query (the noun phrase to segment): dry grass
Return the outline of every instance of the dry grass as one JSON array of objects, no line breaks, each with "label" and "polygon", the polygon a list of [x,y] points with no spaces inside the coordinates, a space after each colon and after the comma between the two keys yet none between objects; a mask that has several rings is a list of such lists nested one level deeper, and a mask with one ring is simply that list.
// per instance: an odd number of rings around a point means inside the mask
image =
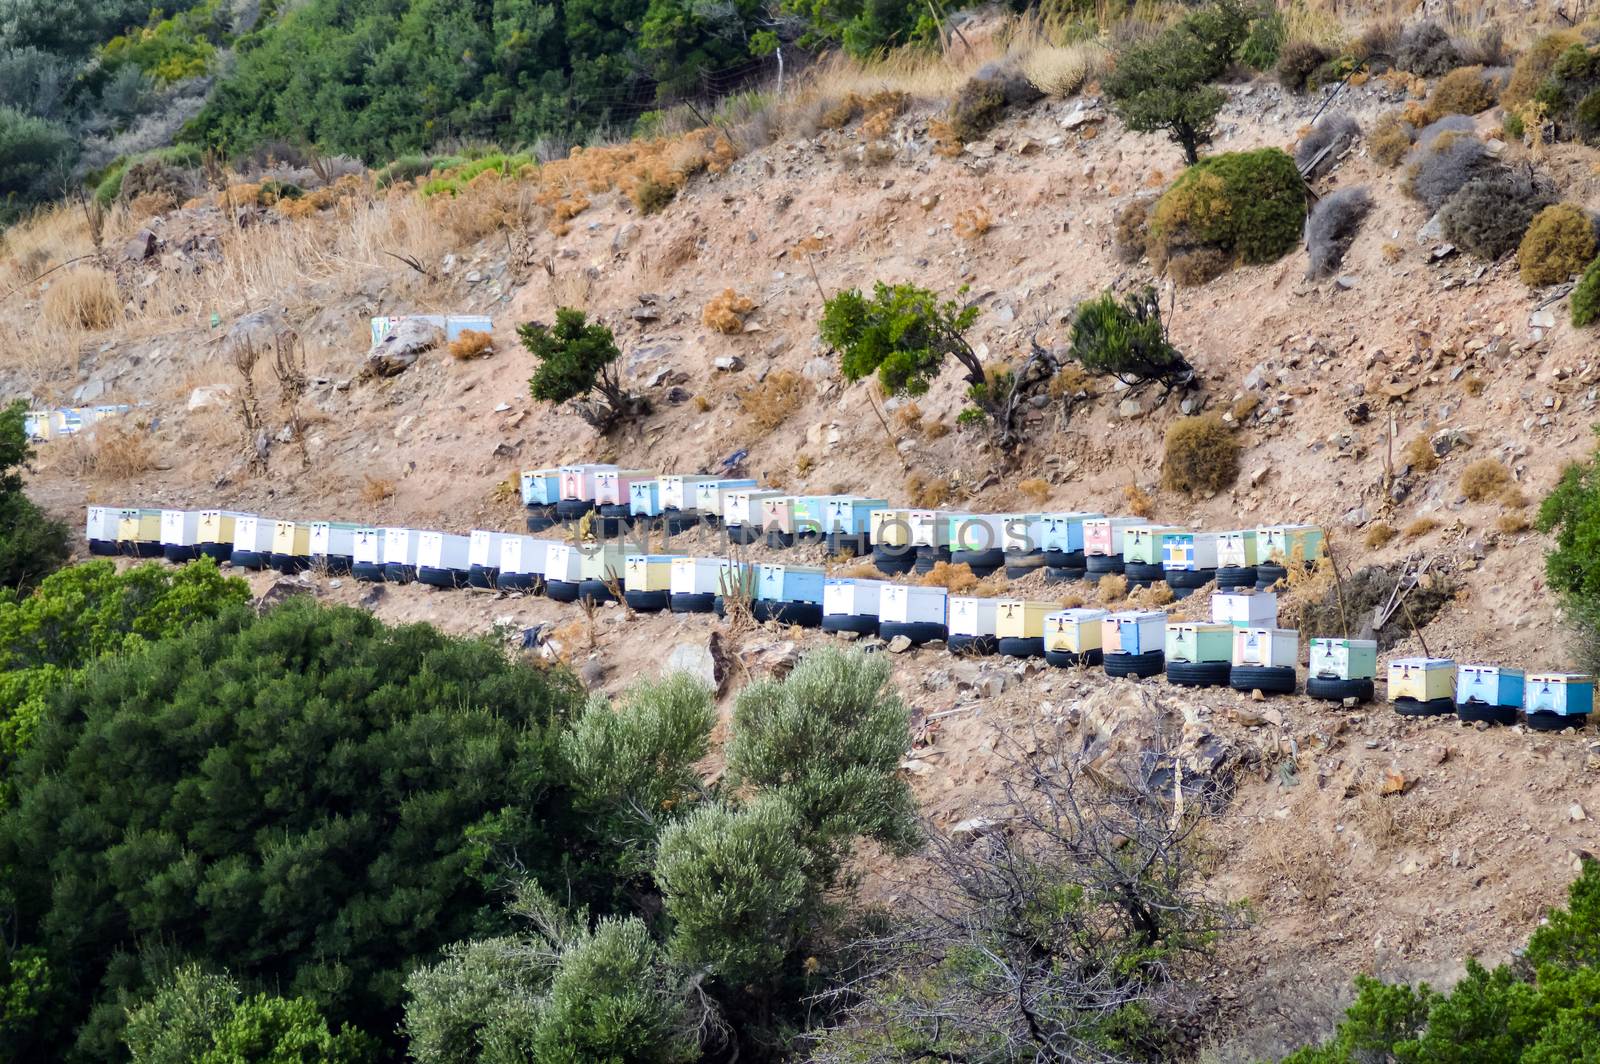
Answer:
[{"label": "dry grass", "polygon": [[1414,470],[1420,473],[1432,472],[1440,464],[1429,439],[1425,436],[1418,436],[1411,439],[1402,449],[1401,455],[1405,462]]},{"label": "dry grass", "polygon": [[1128,606],[1138,609],[1157,609],[1162,608],[1176,601],[1174,593],[1169,585],[1162,580],[1147,587],[1136,588],[1126,596]]},{"label": "dry grass", "polygon": [[766,379],[752,388],[740,398],[741,408],[751,428],[760,432],[767,432],[779,426],[808,401],[814,390],[810,381],[800,374],[790,370],[778,370],[769,374]]},{"label": "dry grass", "polygon": [[745,317],[754,310],[755,304],[749,299],[740,295],[732,288],[727,288],[711,299],[703,309],[702,323],[717,332],[730,335],[739,333],[743,331]]},{"label": "dry grass", "polygon": [[1052,377],[1048,386],[1049,397],[1057,402],[1082,396],[1092,398],[1094,394],[1091,377],[1077,363],[1068,363],[1060,368]]},{"label": "dry grass", "polygon": [[980,204],[959,212],[954,219],[953,228],[956,235],[967,240],[978,240],[992,228],[993,220],[989,211]]},{"label": "dry grass", "polygon": [[894,410],[893,419],[896,427],[905,433],[915,433],[921,430],[923,413],[919,405],[914,401],[908,401]]},{"label": "dry grass", "polygon": [[815,468],[816,461],[814,457],[808,454],[798,454],[795,461],[795,470],[798,476],[805,477]]},{"label": "dry grass", "polygon": [[1041,478],[1026,478],[1019,482],[1017,487],[1020,492],[1035,503],[1041,505],[1047,501],[1051,495],[1053,490],[1049,483]]},{"label": "dry grass", "polygon": [[933,509],[941,506],[950,498],[951,484],[946,478],[930,478],[920,473],[912,473],[908,478],[905,485],[905,494],[912,505],[920,509]]},{"label": "dry grass", "polygon": [[1056,601],[1064,609],[1071,609],[1083,607],[1089,600],[1083,589],[1071,588],[1061,594]]},{"label": "dry grass", "polygon": [[1230,409],[1230,415],[1234,422],[1242,423],[1254,413],[1260,405],[1260,399],[1258,395],[1251,393],[1243,396],[1234,403]]},{"label": "dry grass", "polygon": [[154,449],[149,432],[122,419],[117,421],[103,421],[62,441],[60,467],[65,472],[99,481],[114,482],[124,481],[157,468]]},{"label": "dry grass", "polygon": [[1110,55],[1105,46],[1092,40],[1063,46],[1044,44],[1033,48],[1024,55],[1020,63],[1023,74],[1033,86],[1050,97],[1064,98],[1076,94],[1090,81],[1099,77],[1109,65]]},{"label": "dry grass", "polygon": [[1498,516],[1496,520],[1496,529],[1503,535],[1516,535],[1527,531],[1532,528],[1532,523],[1524,513],[1518,512],[1506,512]]},{"label": "dry grass", "polygon": [[931,441],[946,437],[951,430],[949,425],[942,419],[923,425],[923,434],[926,439]]},{"label": "dry grass", "polygon": [[1463,380],[1463,387],[1467,394],[1475,397],[1481,395],[1486,389],[1486,383],[1483,378],[1476,374],[1469,374]]},{"label": "dry grass", "polygon": [[702,394],[696,394],[693,398],[693,404],[696,410],[701,413],[707,412],[711,409],[712,404],[708,398]]},{"label": "dry grass", "polygon": [[105,270],[91,267],[78,267],[64,273],[50,283],[41,300],[41,313],[44,323],[52,329],[98,331],[109,328],[121,318],[121,304],[114,276]]},{"label": "dry grass", "polygon": [[1129,483],[1123,488],[1123,498],[1129,513],[1136,517],[1149,518],[1154,511],[1154,504],[1151,496],[1141,489],[1137,484]]},{"label": "dry grass", "polygon": [[493,353],[493,341],[490,333],[464,328],[457,339],[449,343],[449,352],[453,358],[464,361],[487,356]]},{"label": "dry grass", "polygon": [[1369,527],[1363,538],[1364,545],[1371,550],[1379,549],[1391,542],[1397,533],[1388,523],[1378,522]]},{"label": "dry grass", "polygon": [[1421,516],[1410,522],[1403,531],[1404,537],[1409,540],[1415,540],[1435,531],[1440,527],[1440,521],[1430,516]]},{"label": "dry grass", "polygon": [[1179,418],[1169,426],[1165,435],[1162,480],[1163,488],[1191,494],[1214,494],[1232,485],[1238,476],[1240,448],[1231,431],[1220,419],[1212,415]]},{"label": "dry grass", "polygon": [[1113,573],[1102,576],[1096,587],[1095,600],[1102,605],[1110,605],[1124,601],[1128,595],[1129,583],[1126,575]]},{"label": "dry grass", "polygon": [[1490,458],[1484,458],[1471,463],[1463,472],[1459,486],[1463,495],[1470,501],[1480,502],[1503,497],[1508,489],[1515,490],[1515,483],[1509,469],[1498,461]]},{"label": "dry grass", "polygon": [[938,561],[929,572],[917,577],[916,581],[919,585],[929,587],[943,587],[953,594],[971,594],[978,587],[979,581],[968,565]]},{"label": "dry grass", "polygon": [[360,494],[361,501],[368,505],[376,505],[390,499],[395,495],[396,487],[394,481],[384,478],[378,478],[364,474]]}]

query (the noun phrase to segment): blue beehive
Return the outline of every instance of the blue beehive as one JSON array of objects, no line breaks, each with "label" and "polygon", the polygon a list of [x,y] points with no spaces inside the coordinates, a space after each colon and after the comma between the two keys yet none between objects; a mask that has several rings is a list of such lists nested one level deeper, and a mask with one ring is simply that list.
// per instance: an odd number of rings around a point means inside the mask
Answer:
[{"label": "blue beehive", "polygon": [[660,482],[656,479],[632,481],[628,486],[630,514],[638,516],[657,516],[661,515],[660,494]]},{"label": "blue beehive", "polygon": [[839,496],[824,499],[822,524],[825,532],[853,535],[860,535],[870,532],[871,515],[874,510],[887,510],[889,505],[886,499]]},{"label": "blue beehive", "polygon": [[554,505],[560,498],[560,483],[559,470],[553,469],[524,471],[521,475],[521,490],[523,502],[525,506]]},{"label": "blue beehive", "polygon": [[1582,716],[1592,712],[1594,697],[1594,681],[1592,676],[1585,674],[1555,673],[1528,674],[1526,678],[1524,709],[1527,714],[1546,713],[1562,716]]},{"label": "blue beehive", "polygon": [[1083,520],[1104,516],[1098,513],[1082,512],[1065,513],[1049,513],[1040,515],[1038,527],[1040,539],[1039,548],[1048,551],[1071,552],[1080,551],[1084,549]]},{"label": "blue beehive", "polygon": [[777,564],[760,564],[755,597],[767,601],[822,603],[825,574],[823,569],[818,567]]},{"label": "blue beehive", "polygon": [[1524,672],[1518,669],[1478,664],[1463,664],[1458,666],[1456,689],[1457,704],[1481,703],[1489,706],[1522,707],[1524,694]]}]

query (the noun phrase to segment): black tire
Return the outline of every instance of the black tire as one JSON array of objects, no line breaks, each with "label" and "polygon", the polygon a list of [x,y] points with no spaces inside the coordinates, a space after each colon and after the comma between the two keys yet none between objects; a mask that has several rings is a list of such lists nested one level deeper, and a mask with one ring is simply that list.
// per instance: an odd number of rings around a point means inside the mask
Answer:
[{"label": "black tire", "polygon": [[843,557],[856,557],[864,555],[870,551],[869,538],[866,533],[848,533],[830,532],[824,536],[825,548],[828,554]]},{"label": "black tire", "polygon": [[200,548],[196,546],[166,545],[165,543],[162,547],[162,555],[166,561],[175,564],[184,564],[199,558]]},{"label": "black tire", "polygon": [[624,594],[624,599],[629,608],[639,612],[658,612],[668,609],[670,602],[670,592],[663,590],[646,591],[640,590],[626,590]]},{"label": "black tire", "polygon": [[1267,590],[1273,587],[1277,582],[1286,578],[1288,572],[1286,567],[1270,563],[1259,563],[1256,567],[1256,574],[1255,587],[1259,590]]},{"label": "black tire", "polygon": [[1291,666],[1271,667],[1249,666],[1233,666],[1230,670],[1229,686],[1235,690],[1247,693],[1258,689],[1264,694],[1294,694],[1296,689],[1296,670]]},{"label": "black tire", "polygon": [[1136,562],[1125,562],[1123,571],[1130,583],[1145,586],[1164,580],[1166,576],[1166,572],[1162,565]]},{"label": "black tire", "polygon": [[528,516],[533,517],[546,518],[554,521],[558,519],[557,503],[536,503],[525,505],[525,510]]},{"label": "black tire", "polygon": [[670,595],[670,603],[671,611],[675,613],[695,614],[713,613],[715,596],[713,593],[675,593]]},{"label": "black tire", "polygon": [[1216,569],[1203,569],[1201,570],[1166,570],[1165,575],[1166,581],[1174,590],[1183,589],[1191,592],[1215,581]]},{"label": "black tire", "polygon": [[1077,568],[1045,566],[1045,584],[1058,584],[1074,582],[1084,580],[1086,576],[1086,570]]},{"label": "black tire", "polygon": [[822,630],[829,633],[850,632],[865,636],[877,635],[879,630],[879,621],[876,616],[864,615],[836,615],[824,615],[821,622]]},{"label": "black tire", "polygon": [[1514,724],[1518,716],[1518,707],[1493,705],[1477,701],[1457,704],[1457,716],[1464,722],[1484,722],[1492,724],[1507,725]]},{"label": "black tire", "polygon": [[1526,715],[1526,722],[1530,730],[1544,732],[1559,731],[1569,727],[1579,730],[1584,728],[1588,719],[1588,714],[1579,714],[1567,715],[1538,711]]},{"label": "black tire", "polygon": [[1084,560],[1084,568],[1097,582],[1099,576],[1109,574],[1119,574],[1124,572],[1125,566],[1122,555],[1087,555]]},{"label": "black tire", "polygon": [[983,578],[999,570],[1005,563],[1005,556],[1003,550],[996,548],[981,550],[952,550],[949,555],[950,565],[967,564],[977,578]]},{"label": "black tire", "polygon": [[399,563],[385,563],[383,567],[383,578],[386,583],[407,584],[413,582],[416,578],[416,567]]},{"label": "black tire", "polygon": [[[89,540],[90,554],[97,556],[115,556],[120,553],[115,541],[99,540]],[[228,560],[228,555],[217,559],[221,561]],[[231,544],[229,550],[231,555]]]},{"label": "black tire", "polygon": [[1361,679],[1347,680],[1309,676],[1306,682],[1305,693],[1309,697],[1326,701],[1342,702],[1348,698],[1354,698],[1363,703],[1372,701],[1374,697],[1374,681],[1370,679]]},{"label": "black tire", "polygon": [[1102,655],[1102,662],[1106,675],[1113,677],[1126,677],[1147,678],[1160,674],[1164,667],[1164,651],[1152,651],[1142,654],[1115,653]]},{"label": "black tire", "polygon": [[1189,687],[1207,687],[1228,686],[1232,667],[1229,662],[1198,662],[1168,661],[1165,667],[1165,674],[1168,682],[1175,685]]},{"label": "black tire", "polygon": [[[383,567],[380,563],[362,562],[353,562],[351,568],[351,574],[354,579],[361,582],[381,583],[384,579]],[[240,556],[243,552],[235,552],[234,558],[237,565]]]},{"label": "black tire", "polygon": [[998,653],[998,641],[994,635],[949,635],[946,640],[948,650],[953,654],[972,656],[989,656]]},{"label": "black tire", "polygon": [[724,527],[729,544],[744,546],[752,545],[760,541],[762,533],[758,526],[745,524],[743,525],[730,525]]},{"label": "black tire", "polygon": [[[230,560],[233,567],[251,570],[260,570],[266,568],[268,563],[268,557],[267,552],[244,550],[234,550]],[[381,580],[381,565],[378,566],[379,576],[375,578]]]},{"label": "black tire", "polygon": [[619,504],[600,504],[597,508],[600,516],[604,517],[631,520],[633,516],[630,504],[626,503]]},{"label": "black tire", "polygon": [[467,586],[468,575],[460,570],[444,568],[419,567],[417,571],[417,582],[424,584],[441,588],[458,589]]},{"label": "black tire", "polygon": [[938,563],[938,559],[933,556],[927,556],[918,554],[913,563],[913,571],[919,575],[925,575],[932,572],[935,567]]},{"label": "black tire", "polygon": [[297,574],[308,571],[312,566],[312,559],[308,556],[299,556],[274,552],[269,555],[269,566],[276,571],[289,575]]},{"label": "black tire", "polygon": [[1075,667],[1081,665],[1095,667],[1100,667],[1103,663],[1103,651],[1097,648],[1083,652],[1058,651],[1046,650],[1044,654],[1045,661],[1051,666],[1063,668]]},{"label": "black tire", "polygon": [[1219,590],[1229,590],[1254,587],[1258,578],[1258,572],[1257,567],[1221,566],[1215,570],[1217,586]]},{"label": "black tire", "polygon": [[1045,566],[1058,568],[1079,569],[1086,569],[1086,558],[1082,549],[1071,551],[1045,550],[1041,552]]},{"label": "black tire", "polygon": [[158,541],[135,541],[132,545],[132,554],[136,557],[144,559],[153,559],[163,557],[163,545]]},{"label": "black tire", "polygon": [[320,565],[325,574],[331,577],[340,577],[351,574],[354,562],[350,556],[336,555],[327,555],[312,559],[315,565]]},{"label": "black tire", "polygon": [[706,527],[714,530],[722,527],[723,523],[719,515],[710,513],[700,514],[700,523]]},{"label": "black tire", "polygon": [[1457,711],[1453,698],[1444,697],[1423,701],[1411,698],[1401,698],[1393,700],[1392,706],[1399,715],[1422,717],[1453,715]]},{"label": "black tire", "polygon": [[576,521],[591,512],[594,508],[593,500],[560,500],[555,504],[553,516],[562,521]]},{"label": "black tire", "polygon": [[474,564],[469,569],[467,582],[470,587],[481,589],[493,589],[498,586],[499,568]]},{"label": "black tire", "polygon": [[597,514],[590,519],[590,533],[599,539],[615,539],[622,536],[628,523],[625,518],[602,516]]},{"label": "black tire", "polygon": [[[606,581],[591,578],[582,580],[578,584],[578,600],[588,599],[598,603],[617,601]],[[617,580],[617,584],[621,590],[621,581]]]},{"label": "black tire", "polygon": [[879,636],[887,641],[903,635],[915,645],[937,640],[945,640],[948,636],[948,629],[946,625],[932,622],[889,622],[880,620],[879,629]]},{"label": "black tire", "polygon": [[883,556],[875,553],[873,557],[873,564],[880,574],[887,576],[893,576],[904,575],[912,571],[915,566],[916,560],[914,556]]},{"label": "black tire", "polygon": [[999,653],[1007,657],[1026,658],[1033,658],[1042,657],[1044,653],[1044,637],[1002,637],[998,639]]},{"label": "black tire", "polygon": [[820,627],[822,619],[822,606],[818,603],[777,601],[769,600],[754,602],[753,606],[765,607],[757,613],[758,619],[769,620],[782,624],[813,628]]},{"label": "black tire", "polygon": [[498,575],[496,585],[499,590],[510,590],[537,593],[545,590],[545,580],[541,575],[530,573],[502,573]]},{"label": "black tire", "polygon": [[[201,554],[214,560],[219,564],[230,560],[232,552],[232,543],[210,543],[202,545],[199,549]],[[90,541],[90,554],[102,555],[109,552],[103,548],[110,547],[109,553],[115,553],[114,545],[108,541]]]},{"label": "black tire", "polygon": [[796,534],[775,529],[770,529],[764,534],[767,547],[775,550],[792,548],[796,542]]},{"label": "black tire", "polygon": [[913,549],[918,558],[928,558],[932,560],[950,562],[952,554],[951,550],[946,546],[918,546]]},{"label": "black tire", "polygon": [[553,601],[569,603],[578,601],[580,582],[561,580],[546,580],[546,595]]},{"label": "black tire", "polygon": [[526,528],[529,533],[536,533],[546,531],[556,526],[557,522],[554,518],[529,515],[526,519]]},{"label": "black tire", "polygon": [[701,526],[702,521],[698,514],[673,511],[662,514],[666,532],[670,535],[683,534]]}]

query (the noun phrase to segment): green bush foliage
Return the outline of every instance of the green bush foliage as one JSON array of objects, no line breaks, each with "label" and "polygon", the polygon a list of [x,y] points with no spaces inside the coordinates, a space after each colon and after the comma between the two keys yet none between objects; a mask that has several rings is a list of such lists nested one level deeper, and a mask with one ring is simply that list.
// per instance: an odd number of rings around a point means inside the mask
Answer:
[{"label": "green bush foliage", "polygon": [[1475,115],[1493,106],[1496,101],[1495,85],[1480,66],[1469,66],[1455,69],[1437,81],[1425,104],[1429,119],[1435,119],[1450,114]]},{"label": "green bush foliage", "polygon": [[1437,1061],[1497,1061],[1554,1064],[1600,1058],[1600,892],[1600,864],[1585,859],[1580,877],[1570,886],[1568,908],[1551,912],[1548,923],[1535,931],[1520,962],[1487,970],[1474,959],[1467,960],[1466,975],[1446,994],[1427,986],[1390,985],[1358,975],[1358,994],[1332,1039],[1319,1046],[1304,1048],[1285,1058],[1284,1064],[1356,1064],[1377,1059],[1408,1064]]},{"label": "green bush foliage", "polygon": [[1212,141],[1216,116],[1227,97],[1212,82],[1222,74],[1237,55],[1249,32],[1249,12],[1235,0],[1221,0],[1191,13],[1152,40],[1135,45],[1118,54],[1114,70],[1104,81],[1104,87],[1119,117],[1135,132],[1164,132],[1181,147],[1189,164],[1197,162],[1199,149]]},{"label": "green bush foliage", "polygon": [[1559,30],[1540,37],[1519,55],[1501,97],[1501,103],[1509,113],[1528,104],[1549,76],[1557,61],[1568,48],[1581,42],[1580,36],[1572,30]]},{"label": "green bush foliage", "polygon": [[962,306],[953,300],[940,301],[935,293],[910,284],[889,285],[877,281],[870,299],[856,288],[844,291],[826,300],[819,330],[821,341],[840,354],[840,368],[847,381],[855,382],[875,373],[887,395],[923,396],[950,356],[963,366],[968,385],[985,383],[984,368],[963,334],[976,322],[979,311],[975,305]]},{"label": "green bush foliage", "polygon": [[33,448],[25,430],[27,404],[19,400],[0,412],[0,587],[19,593],[28,591],[67,560],[69,554],[67,530],[62,524],[46,516],[24,493],[21,471],[33,457]]},{"label": "green bush foliage", "polygon": [[1175,347],[1168,342],[1161,319],[1157,292],[1149,286],[1120,303],[1111,291],[1079,305],[1072,323],[1070,353],[1089,373],[1116,377],[1131,385],[1156,381],[1172,386],[1191,382],[1195,373]]},{"label": "green bush foliage", "polygon": [[1262,7],[1251,20],[1249,31],[1239,51],[1239,60],[1251,69],[1262,72],[1273,70],[1278,64],[1287,36],[1287,23],[1282,14],[1273,7]]},{"label": "green bush foliage", "polygon": [[77,154],[77,147],[71,132],[63,125],[30,115],[10,106],[0,106],[0,212],[0,223],[4,223],[16,204],[24,204],[49,198],[65,187]]},{"label": "green bush foliage", "polygon": [[1519,277],[1528,286],[1542,286],[1561,282],[1582,271],[1596,257],[1595,223],[1579,205],[1563,203],[1543,208],[1532,220],[1518,248]]},{"label": "green bush foliage", "polygon": [[1228,261],[1259,264],[1273,261],[1298,246],[1306,217],[1306,188],[1292,158],[1282,150],[1272,148],[1213,156],[1187,169],[1159,199],[1151,214],[1148,250],[1157,269],[1185,254],[1208,249],[1221,252]]},{"label": "green bush foliage", "polygon": [[1549,182],[1526,170],[1498,170],[1470,181],[1446,200],[1439,212],[1441,231],[1448,241],[1480,258],[1492,261],[1516,250],[1537,213],[1556,202],[1556,195]]},{"label": "green bush foliage", "polygon": [[1589,264],[1573,291],[1571,297],[1571,322],[1576,327],[1584,327],[1593,323],[1600,315],[1600,257]]},{"label": "green bush foliage", "polygon": [[[600,432],[608,432],[618,424],[648,412],[649,404],[623,390],[616,366],[620,353],[611,330],[601,323],[590,323],[582,310],[558,307],[554,327],[536,322],[519,325],[518,333],[524,345],[540,362],[529,384],[533,399],[554,404],[578,400],[577,411]],[[598,395],[598,402],[587,402],[591,395]]]},{"label": "green bush foliage", "polygon": [[332,1021],[392,1040],[406,972],[445,944],[504,926],[491,896],[512,853],[531,876],[556,876],[579,889],[582,869],[567,858],[563,832],[576,832],[555,754],[555,736],[577,704],[571,679],[510,662],[489,642],[452,639],[424,625],[388,629],[366,612],[295,599],[259,616],[242,608],[94,668],[58,690],[33,743],[11,773],[17,800],[0,815],[0,881],[14,943],[42,949],[49,965],[37,1017],[16,1047],[23,1058],[108,1057],[122,1034],[125,1002],[140,996],[152,975],[134,960],[154,947],[312,1001]]},{"label": "green bush foliage", "polygon": [[1600,90],[1600,48],[1573,42],[1556,57],[1544,79],[1534,92],[1532,100],[1544,118],[1554,124],[1558,138],[1583,140],[1591,143],[1600,141],[1600,124],[1594,111],[1599,110],[1592,101],[1595,93]]},{"label": "green bush foliage", "polygon": [[1282,48],[1275,70],[1276,78],[1284,88],[1294,92],[1305,92],[1317,71],[1333,58],[1332,53],[1320,45],[1310,41],[1298,40],[1289,43]]}]

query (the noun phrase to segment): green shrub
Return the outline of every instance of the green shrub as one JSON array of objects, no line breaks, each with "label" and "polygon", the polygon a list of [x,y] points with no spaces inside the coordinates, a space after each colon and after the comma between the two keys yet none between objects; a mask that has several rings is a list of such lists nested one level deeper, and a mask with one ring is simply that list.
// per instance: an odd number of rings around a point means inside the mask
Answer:
[{"label": "green shrub", "polygon": [[1459,51],[1448,33],[1434,21],[1425,19],[1406,26],[1401,32],[1396,45],[1395,63],[1399,69],[1427,77],[1441,76],[1460,65],[1461,59]]},{"label": "green shrub", "polygon": [[1559,283],[1582,271],[1595,258],[1596,246],[1594,223],[1585,211],[1575,204],[1562,203],[1546,207],[1534,217],[1518,248],[1519,274],[1523,283],[1535,287]]},{"label": "green shrub", "polygon": [[0,105],[0,207],[8,206],[8,199],[27,204],[48,199],[64,188],[71,168],[77,157],[77,142],[66,127],[25,113],[12,107]]},{"label": "green shrub", "polygon": [[1506,140],[1515,142],[1523,140],[1526,133],[1525,119],[1520,113],[1507,111],[1504,115],[1502,122],[1502,135]]},{"label": "green shrub", "polygon": [[1165,436],[1162,476],[1162,488],[1187,494],[1214,494],[1232,485],[1237,478],[1240,448],[1231,430],[1218,418],[1212,415],[1181,418],[1170,425]]},{"label": "green shrub", "polygon": [[1540,37],[1519,55],[1500,99],[1508,113],[1529,103],[1549,75],[1559,57],[1572,45],[1581,43],[1580,35],[1570,30],[1560,30]]},{"label": "green shrub", "polygon": [[638,180],[629,192],[630,198],[643,215],[651,215],[660,212],[675,199],[679,187],[669,182],[656,180],[653,176],[645,175]]},{"label": "green shrub", "polygon": [[1430,121],[1450,114],[1475,115],[1493,106],[1496,101],[1495,87],[1481,66],[1459,67],[1438,80],[1425,103]]},{"label": "green shrub", "polygon": [[1593,141],[1600,133],[1595,104],[1584,106],[1600,88],[1600,47],[1588,47],[1580,43],[1572,43],[1556,57],[1547,75],[1534,91],[1532,102],[1540,108],[1544,117],[1553,123],[1559,139],[1581,139]]},{"label": "green shrub", "polygon": [[116,202],[120,195],[123,176],[130,161],[124,158],[118,160],[109,168],[95,185],[94,198],[101,207],[108,208]]},{"label": "green shrub", "polygon": [[376,189],[383,190],[394,184],[407,181],[412,181],[429,174],[434,170],[434,160],[431,156],[414,154],[399,157],[378,170],[374,177],[374,185]]},{"label": "green shrub", "polygon": [[1162,196],[1151,213],[1149,251],[1153,262],[1159,270],[1168,260],[1202,248],[1221,251],[1230,261],[1257,264],[1273,261],[1299,245],[1306,214],[1306,188],[1291,156],[1277,148],[1213,156],[1186,170]]},{"label": "green shrub", "polygon": [[1525,170],[1510,171],[1500,170],[1470,181],[1446,200],[1439,213],[1442,234],[1453,244],[1482,259],[1493,261],[1516,249],[1533,219],[1539,212],[1557,201],[1549,182]]},{"label": "green shrub", "polygon": [[69,553],[67,529],[60,523],[46,516],[24,493],[21,471],[33,457],[33,448],[26,432],[27,403],[18,400],[0,412],[0,588],[18,592],[27,592],[67,560]]},{"label": "green shrub", "polygon": [[1282,14],[1274,8],[1262,8],[1251,21],[1249,32],[1239,52],[1239,59],[1249,68],[1262,72],[1273,70],[1278,64],[1287,36],[1287,24]]},{"label": "green shrub", "polygon": [[492,897],[507,857],[582,891],[584,865],[568,856],[563,833],[576,830],[555,760],[554,735],[577,704],[576,684],[565,675],[509,662],[496,644],[448,637],[425,625],[389,629],[366,612],[295,598],[259,616],[243,608],[90,670],[58,691],[32,745],[11,772],[17,802],[0,815],[0,864],[9,893],[11,941],[45,949],[53,968],[40,1019],[14,1047],[23,1059],[105,1055],[121,1035],[124,1002],[138,996],[150,974],[135,960],[158,948],[314,999],[325,1015],[392,1043],[405,974],[445,944],[501,927]]},{"label": "green shrub", "polygon": [[1194,371],[1167,339],[1160,315],[1158,298],[1154,288],[1148,287],[1121,302],[1110,292],[1080,304],[1075,312],[1072,326],[1070,353],[1090,374],[1116,377],[1129,385],[1157,381],[1173,387],[1193,381]]},{"label": "green shrub", "polygon": [[952,132],[963,144],[979,139],[998,123],[1004,112],[1006,103],[1003,88],[993,81],[970,78],[965,82],[950,106],[947,117]]},{"label": "green shrub", "polygon": [[1282,48],[1275,70],[1276,78],[1283,87],[1293,92],[1304,92],[1309,87],[1313,74],[1333,57],[1328,50],[1313,42],[1298,39],[1289,43]]},{"label": "green shrub", "polygon": [[[621,355],[610,329],[602,324],[589,322],[583,310],[558,308],[554,327],[535,322],[519,326],[518,333],[524,345],[540,362],[529,384],[533,399],[555,404],[577,400],[576,411],[600,432],[608,432],[619,424],[648,412],[649,403],[622,390],[616,364]],[[589,402],[587,397],[598,393],[599,401]]]},{"label": "green shrub", "polygon": [[1576,327],[1584,327],[1594,322],[1600,315],[1600,258],[1596,258],[1585,270],[1571,295],[1571,322]]},{"label": "green shrub", "polygon": [[1183,149],[1187,163],[1196,163],[1200,146],[1211,143],[1216,117],[1227,97],[1211,82],[1222,74],[1235,57],[1248,32],[1249,15],[1235,0],[1222,0],[1192,13],[1152,40],[1134,45],[1118,55],[1114,70],[1102,83],[1118,115],[1135,132],[1164,132]]},{"label": "green shrub", "polygon": [[940,301],[934,292],[909,284],[889,285],[877,281],[870,299],[855,288],[841,292],[826,301],[818,334],[825,345],[839,353],[841,371],[847,381],[855,382],[875,373],[886,395],[923,396],[939,373],[947,357],[954,357],[965,371],[964,378],[969,385],[985,383],[984,367],[964,335],[976,321],[979,311],[975,305],[961,306],[953,300]]}]

